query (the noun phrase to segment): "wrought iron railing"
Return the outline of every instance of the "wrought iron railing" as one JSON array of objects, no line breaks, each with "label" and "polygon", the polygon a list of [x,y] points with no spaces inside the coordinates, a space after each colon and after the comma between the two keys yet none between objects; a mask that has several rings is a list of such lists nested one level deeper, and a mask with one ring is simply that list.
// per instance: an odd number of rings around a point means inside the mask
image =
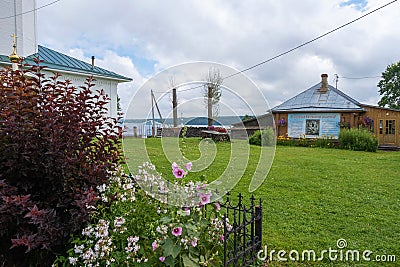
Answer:
[{"label": "wrought iron railing", "polygon": [[243,202],[243,197],[240,193],[238,196],[238,200],[236,205],[232,204],[229,193],[228,192],[225,203],[222,205],[225,209],[224,236],[224,267],[231,266],[254,266],[257,261],[257,252],[262,248],[262,202],[260,198],[258,206],[253,195],[250,199],[251,203],[247,207]]}]

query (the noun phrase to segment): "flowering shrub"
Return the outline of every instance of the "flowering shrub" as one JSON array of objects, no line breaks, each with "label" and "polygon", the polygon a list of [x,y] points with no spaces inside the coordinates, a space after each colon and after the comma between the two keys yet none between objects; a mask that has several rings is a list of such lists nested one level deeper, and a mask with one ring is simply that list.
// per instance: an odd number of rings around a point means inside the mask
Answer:
[{"label": "flowering shrub", "polygon": [[[191,163],[187,163],[183,169],[174,162],[171,170],[178,181],[167,185],[156,171],[154,166],[145,162],[141,167],[138,175],[132,178],[117,172],[111,182],[98,187],[102,203],[92,214],[93,222],[83,229],[81,235],[71,238],[71,247],[68,251],[68,257],[60,256],[54,264],[55,266],[69,264],[77,266],[221,266],[223,254],[221,251],[223,247],[223,228],[224,224],[218,203],[210,204],[212,192],[206,192],[207,185],[203,183],[194,183],[190,181],[186,185],[182,179],[187,175],[191,168]],[[187,196],[191,196],[194,204],[193,206],[181,207],[172,206],[152,198],[151,194],[158,194],[166,197],[161,200],[167,200],[170,193],[176,191],[178,185],[183,185]],[[153,185],[154,192],[141,189],[138,184]]]},{"label": "flowering shrub", "polygon": [[374,123],[374,120],[371,118],[367,116],[364,118],[364,124],[368,126],[371,125],[375,124]]},{"label": "flowering shrub", "polygon": [[277,145],[290,146],[314,147],[329,148],[333,148],[337,147],[337,145],[338,141],[331,135],[327,136],[325,135],[318,138],[306,138],[306,135],[300,135],[299,138],[290,138],[287,132],[285,135],[281,135],[277,137]]},{"label": "flowering shrub", "polygon": [[217,132],[221,133],[225,133],[228,131],[226,129],[222,127],[218,127],[217,130]]},{"label": "flowering shrub", "polygon": [[280,126],[286,126],[287,122],[286,122],[285,118],[281,118],[283,119],[279,119],[277,122],[277,125]]},{"label": "flowering shrub", "polygon": [[287,145],[285,146],[295,145],[293,140],[288,136],[288,133],[285,133],[287,134],[277,136],[277,145]]}]

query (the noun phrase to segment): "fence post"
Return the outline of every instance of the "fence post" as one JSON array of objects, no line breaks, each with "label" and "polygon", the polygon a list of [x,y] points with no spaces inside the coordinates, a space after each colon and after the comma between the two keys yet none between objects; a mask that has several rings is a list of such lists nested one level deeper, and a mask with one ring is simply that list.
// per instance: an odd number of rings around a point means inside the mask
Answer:
[{"label": "fence post", "polygon": [[257,246],[257,250],[260,250],[262,247],[262,202],[260,198],[260,205],[255,207],[255,217],[256,215],[255,224],[255,236],[259,237],[258,238]]}]

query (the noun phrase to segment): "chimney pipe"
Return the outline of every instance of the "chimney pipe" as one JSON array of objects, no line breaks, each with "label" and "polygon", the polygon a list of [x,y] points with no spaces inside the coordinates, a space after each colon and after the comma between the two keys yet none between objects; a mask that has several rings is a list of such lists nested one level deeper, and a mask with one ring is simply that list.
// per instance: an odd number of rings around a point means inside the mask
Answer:
[{"label": "chimney pipe", "polygon": [[92,63],[91,61],[92,66],[92,70],[93,70],[95,65],[94,66],[95,62],[95,58],[93,55],[91,58]]},{"label": "chimney pipe", "polygon": [[328,74],[321,74],[321,88],[318,90],[321,92],[327,92],[328,90]]}]

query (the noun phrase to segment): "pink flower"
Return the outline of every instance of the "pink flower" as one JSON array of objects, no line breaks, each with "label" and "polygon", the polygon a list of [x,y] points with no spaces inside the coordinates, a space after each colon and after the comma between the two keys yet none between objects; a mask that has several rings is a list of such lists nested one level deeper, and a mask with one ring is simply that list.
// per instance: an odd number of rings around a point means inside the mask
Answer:
[{"label": "pink flower", "polygon": [[176,178],[179,179],[183,178],[186,174],[183,169],[182,169],[178,167],[174,169],[173,168],[173,173]]},{"label": "pink flower", "polygon": [[190,241],[191,245],[194,247],[198,246],[197,245],[198,238],[197,240],[196,236],[194,239]]},{"label": "pink flower", "polygon": [[152,244],[152,248],[154,252],[157,248],[158,246],[158,245],[156,241],[155,240]]},{"label": "pink flower", "polygon": [[207,187],[207,185],[205,184],[201,184],[203,185],[198,185],[196,186],[196,190],[200,190]]},{"label": "pink flower", "polygon": [[206,204],[210,203],[210,201],[211,193],[207,193],[205,194],[200,194],[200,202],[202,205],[206,205]]},{"label": "pink flower", "polygon": [[172,168],[173,170],[179,168],[179,167],[176,162],[173,162],[172,164]]},{"label": "pink flower", "polygon": [[185,166],[188,171],[190,171],[192,167],[192,162],[188,162],[188,164],[187,162]]},{"label": "pink flower", "polygon": [[225,241],[225,238],[223,234],[221,237],[222,242],[223,241]]},{"label": "pink flower", "polygon": [[182,233],[182,228],[181,227],[177,227],[172,230],[172,234],[177,237],[178,235],[179,237]]},{"label": "pink flower", "polygon": [[159,260],[162,262],[166,261],[165,260],[165,257],[161,256],[160,258],[159,256]]},{"label": "pink flower", "polygon": [[214,204],[216,208],[217,211],[221,210],[219,209],[221,208],[219,203],[217,202],[214,203]]}]

